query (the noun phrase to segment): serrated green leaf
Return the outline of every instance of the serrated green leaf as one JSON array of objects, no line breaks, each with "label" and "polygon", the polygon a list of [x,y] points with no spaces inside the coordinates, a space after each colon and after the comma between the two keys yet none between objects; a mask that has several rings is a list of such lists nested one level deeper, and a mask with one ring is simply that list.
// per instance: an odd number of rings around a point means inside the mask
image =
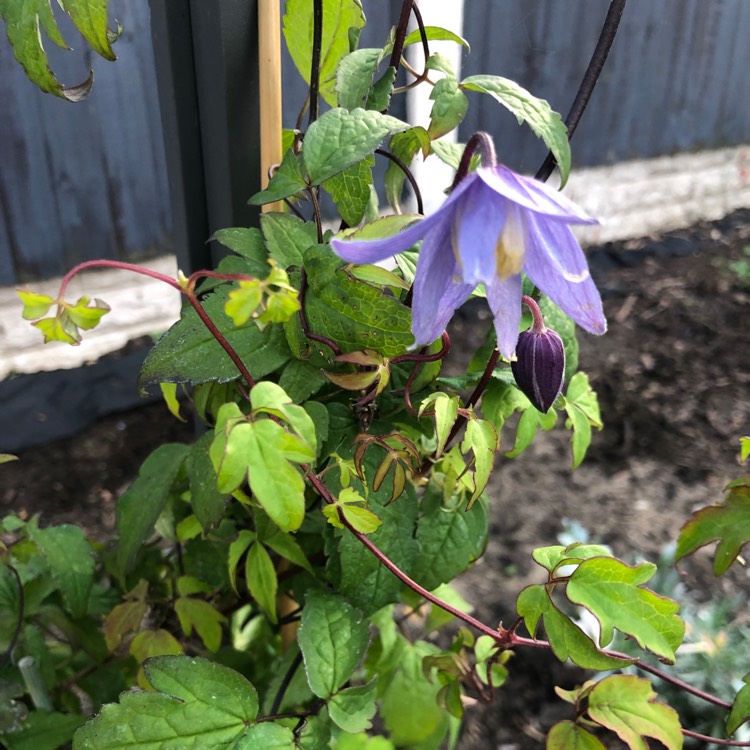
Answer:
[{"label": "serrated green leaf", "polygon": [[[48,0],[0,0],[0,15],[7,23],[6,32],[16,58],[23,67],[29,79],[44,91],[74,102],[84,99],[88,94],[93,83],[93,69],[86,81],[72,86],[65,86],[59,83],[49,66],[41,32],[42,28],[51,41],[64,49],[68,48],[60,33]],[[107,26],[107,0],[66,0],[64,8],[75,26],[84,38],[98,54],[108,60],[116,59],[111,47],[111,36]]]},{"label": "serrated green leaf", "polygon": [[728,735],[734,734],[740,726],[750,719],[750,675],[746,675],[743,680],[746,684],[738,691],[733,702],[732,707],[726,722],[726,731]]},{"label": "serrated green leaf", "polygon": [[93,584],[94,564],[93,551],[82,530],[76,526],[66,524],[40,529],[31,523],[28,528],[30,538],[37,546],[48,563],[51,576],[61,590],[67,611],[75,618],[83,617],[87,610],[90,592]]},{"label": "serrated green leaf", "polygon": [[341,597],[316,590],[311,590],[307,593],[297,640],[303,655],[308,682],[314,694],[322,698],[327,698],[339,690],[350,677],[366,651],[370,636],[368,623],[357,610]]},{"label": "serrated green leaf", "polygon": [[419,518],[416,535],[419,546],[419,551],[412,574],[416,581],[431,591],[441,584],[451,581],[460,573],[467,569],[473,560],[477,559],[484,549],[488,531],[488,508],[486,500],[480,498],[468,511],[461,507],[445,507],[439,498],[438,502],[433,502]]},{"label": "serrated green leaf", "polygon": [[394,83],[397,73],[396,67],[388,67],[379,79],[375,81],[365,103],[365,108],[369,110],[374,110],[380,112],[386,111],[389,107]]},{"label": "serrated green leaf", "polygon": [[[226,382],[240,377],[236,367],[225,351],[208,330],[193,309],[183,309],[181,319],[164,334],[148,354],[139,374],[138,384],[142,391],[150,385],[165,382],[189,383],[193,385],[210,382]],[[228,289],[220,288],[202,300],[203,308],[247,367],[254,378],[259,379],[281,367],[292,356],[280,326],[270,326],[261,332],[253,321],[236,328],[223,310],[228,298]]]},{"label": "serrated green leaf", "polygon": [[275,569],[267,550],[263,544],[256,542],[251,546],[247,556],[245,569],[247,582],[250,593],[272,622],[277,623],[276,602],[278,587],[278,581]]},{"label": "serrated green leaf", "polygon": [[[311,448],[316,445],[315,426],[310,416],[302,407],[295,404],[281,386],[269,381],[264,381],[255,385],[250,392],[250,401],[254,413],[259,411],[279,417],[291,425],[297,433]],[[310,452],[304,452],[304,461],[311,457]],[[313,452],[312,458],[316,457]]]},{"label": "serrated green leaf", "polygon": [[267,253],[262,234],[258,228],[234,227],[217,230],[208,240],[218,242],[257,266],[257,277],[264,278],[268,272]]},{"label": "serrated green leaf", "polygon": [[0,741],[6,750],[54,750],[67,746],[76,731],[85,721],[85,717],[79,714],[36,710],[30,712],[23,721],[22,727],[17,731],[5,733],[0,731]]},{"label": "serrated green leaf", "polygon": [[326,112],[310,126],[305,137],[303,149],[303,156],[311,184],[318,185],[373,153],[375,149],[388,135],[409,128],[408,124],[388,115],[376,111],[360,109],[349,110],[335,108]]},{"label": "serrated green leaf", "polygon": [[87,297],[81,297],[74,305],[67,303],[63,303],[64,316],[65,314],[73,325],[83,330],[90,330],[96,327],[104,315],[110,312],[111,308],[103,301],[97,298],[89,305],[90,299]]},{"label": "serrated green leaf", "polygon": [[[364,281],[374,286],[382,288],[389,288],[396,293],[400,291],[408,291],[410,287],[402,278],[391,271],[380,266],[370,265],[353,265],[348,270],[349,274],[360,281]],[[375,362],[371,364],[379,364]]]},{"label": "serrated green leaf", "polygon": [[291,148],[287,148],[282,161],[278,168],[271,178],[266,188],[255,194],[247,202],[252,205],[262,205],[290,197],[304,189],[307,185],[304,174],[304,169],[301,157],[295,154]]},{"label": "serrated green leaf", "polygon": [[336,89],[338,97],[337,103],[339,107],[350,110],[364,107],[373,84],[373,77],[382,58],[383,49],[363,48],[354,51],[344,57],[339,64],[336,74]]},{"label": "serrated green leaf", "polygon": [[614,675],[604,679],[595,686],[588,695],[588,715],[592,720],[616,733],[621,740],[633,750],[647,750],[648,746],[643,738],[651,737],[656,739],[669,750],[680,750],[684,744],[678,715],[674,709],[656,701],[657,696],[648,680],[628,675]]},{"label": "serrated green leaf", "polygon": [[226,746],[235,741],[256,718],[258,710],[257,693],[251,684],[236,671],[201,658],[182,656],[162,656],[149,659],[144,668],[154,691],[148,692],[136,691],[121,694],[119,703],[106,705],[99,714],[79,729],[74,738],[74,750],[162,750],[168,747],[197,750],[201,748]]},{"label": "serrated green leaf", "polygon": [[582,727],[570,721],[561,721],[554,725],[547,735],[546,746],[546,750],[606,750],[605,746],[593,735]]},{"label": "serrated green leaf", "polygon": [[[455,143],[449,140],[445,139],[443,140],[436,140],[431,143],[430,151],[442,161],[455,170],[458,169],[461,159],[465,150],[466,144],[460,143]],[[472,158],[470,165],[470,171],[479,166],[480,161],[479,156],[475,154]]]},{"label": "serrated green leaf", "polygon": [[294,750],[297,746],[294,733],[289,728],[274,722],[265,721],[250,727],[232,746],[231,750]]},{"label": "serrated green leaf", "polygon": [[597,396],[591,388],[587,375],[582,372],[577,372],[570,380],[564,400],[564,407],[568,417],[565,427],[572,428],[573,432],[572,440],[573,456],[572,468],[577,468],[583,460],[591,441],[592,431],[592,426],[601,429],[602,425]]},{"label": "serrated green leaf", "polygon": [[174,481],[189,452],[189,446],[172,443],[160,446],[145,460],[136,479],[120,498],[117,504],[116,523],[119,538],[116,569],[120,578],[132,569],[139,549],[153,532],[155,524],[166,504]]},{"label": "serrated green leaf", "polygon": [[209,651],[216,652],[221,647],[222,633],[221,624],[227,619],[209,603],[203,600],[189,597],[181,597],[176,600],[174,607],[183,631],[186,636],[190,637],[194,628],[205,646]]},{"label": "serrated green leaf", "polygon": [[524,589],[518,597],[516,606],[519,614],[523,618],[529,633],[534,637],[540,618],[544,618],[544,627],[553,652],[560,661],[570,660],[579,666],[587,669],[606,670],[617,669],[634,662],[610,657],[600,652],[596,647],[592,639],[587,636],[580,627],[563,614],[554,604],[547,589],[541,585],[531,585]]},{"label": "serrated green leaf", "polygon": [[377,530],[382,524],[382,521],[371,511],[365,508],[352,505],[342,505],[341,509],[345,518],[354,529],[364,534],[370,534]]},{"label": "serrated green leaf", "polygon": [[[365,24],[365,18],[359,0],[323,0],[323,15],[319,78],[319,86],[320,94],[327,103],[333,107],[336,103],[335,89],[336,72],[340,62],[350,51],[350,40],[349,33],[351,29],[361,29]],[[283,18],[283,31],[289,52],[298,70],[306,83],[310,83],[312,55],[313,20],[313,5],[305,0],[287,0],[285,14]]]},{"label": "serrated green leaf", "polygon": [[493,424],[485,420],[473,419],[467,423],[464,439],[461,443],[461,451],[464,455],[471,452],[474,458],[473,475],[473,490],[468,505],[469,509],[487,486],[493,468],[495,453],[499,448],[499,436]]},{"label": "serrated green leaf", "polygon": [[632,567],[614,558],[598,557],[582,561],[568,581],[566,593],[569,600],[587,608],[599,621],[601,628],[599,642],[602,647],[612,641],[614,627],[636,639],[640,647],[648,649],[664,660],[674,663],[674,652],[684,639],[685,623],[676,615],[680,605],[666,597],[662,597],[641,586],[653,576],[656,566],[648,562]]},{"label": "serrated green leaf", "polygon": [[745,544],[750,540],[750,477],[744,477],[737,482],[733,482],[725,501],[719,504],[702,508],[694,512],[680,530],[675,555],[675,563],[701,547],[715,541],[719,541],[714,557],[713,569],[716,576],[723,575],[737,558]]},{"label": "serrated green leaf", "polygon": [[338,692],[331,697],[327,703],[329,715],[335,724],[345,731],[352,733],[363,732],[371,727],[371,720],[376,711],[377,681],[374,679],[365,685],[347,688]]},{"label": "serrated green leaf", "polygon": [[235,326],[240,326],[245,324],[253,317],[263,298],[263,290],[259,279],[241,281],[233,289],[229,291],[229,298],[224,308],[225,313],[231,318]]},{"label": "serrated green leaf", "polygon": [[322,187],[329,193],[343,221],[350,226],[357,226],[365,215],[370,199],[370,187],[372,183],[372,168],[375,162],[374,157],[368,156],[361,161],[353,165],[322,183]]},{"label": "serrated green leaf", "polygon": [[443,453],[448,438],[458,415],[458,409],[459,399],[457,395],[449,395],[443,392],[436,392],[425,399],[420,406],[419,415],[423,414],[426,409],[430,408],[434,411],[434,415],[436,428],[437,446],[434,453],[434,457],[438,457]]},{"label": "serrated green leaf", "polygon": [[190,485],[190,503],[196,517],[205,531],[217,526],[223,517],[229,495],[219,491],[217,484],[217,476],[208,452],[213,438],[212,433],[206,433],[191,446],[186,464]]},{"label": "serrated green leaf", "polygon": [[317,244],[317,232],[313,223],[304,221],[291,214],[276,212],[270,212],[262,215],[261,220],[261,230],[265,239],[269,254],[279,265],[283,270],[293,265],[302,265],[305,251],[311,246]]},{"label": "serrated green leaf", "polygon": [[293,359],[285,367],[279,380],[279,385],[289,396],[292,401],[300,403],[316,394],[327,381],[323,375],[320,368],[306,361]]},{"label": "serrated green leaf", "polygon": [[560,170],[562,188],[566,183],[570,172],[571,158],[567,129],[559,114],[552,109],[546,100],[539,99],[513,81],[498,76],[486,75],[476,75],[464,79],[459,86],[463,89],[488,94],[515,115],[519,123],[527,123],[535,134],[540,137],[555,157]]},{"label": "serrated green leaf", "polygon": [[31,323],[42,333],[45,343],[56,341],[73,345],[79,345],[81,337],[77,329],[66,316],[57,316],[53,318],[47,318]]},{"label": "serrated green leaf", "polygon": [[328,248],[316,248],[310,250],[306,259],[309,286],[305,298],[306,317],[312,331],[329,337],[336,341],[344,352],[372,349],[389,358],[403,354],[413,342],[410,310],[395,298],[383,295],[382,291],[352,278],[341,268],[342,264]]},{"label": "serrated green leaf", "polygon": [[468,101],[454,77],[446,77],[437,81],[430,95],[430,99],[434,102],[432,106],[428,131],[431,139],[435,140],[453,131],[462,121],[468,108]]}]

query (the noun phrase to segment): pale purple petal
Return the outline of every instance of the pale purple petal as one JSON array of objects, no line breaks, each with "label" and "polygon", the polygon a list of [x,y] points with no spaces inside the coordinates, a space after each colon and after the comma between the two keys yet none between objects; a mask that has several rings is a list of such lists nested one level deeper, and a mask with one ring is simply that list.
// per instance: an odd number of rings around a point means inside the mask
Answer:
[{"label": "pale purple petal", "polygon": [[481,168],[476,171],[483,181],[498,194],[515,203],[536,213],[563,220],[569,223],[584,224],[598,224],[597,220],[587,215],[582,209],[559,192],[544,183],[518,175],[502,165],[498,165],[492,168]]},{"label": "pale purple petal", "polygon": [[454,189],[441,207],[432,215],[416,222],[400,232],[390,237],[376,240],[348,240],[335,238],[331,240],[331,246],[335,253],[345,261],[360,264],[376,263],[408,249],[425,236],[432,228],[445,223],[444,232],[450,234],[450,222],[456,202],[476,180],[476,175],[469,175]]},{"label": "pale purple petal", "polygon": [[508,201],[487,187],[481,180],[477,180],[454,210],[451,241],[457,243],[463,280],[468,284],[490,283],[497,274],[498,266],[497,249],[506,220]]},{"label": "pale purple petal", "polygon": [[515,355],[516,344],[518,340],[521,315],[521,300],[522,282],[520,273],[502,281],[497,279],[486,286],[487,299],[494,317],[494,322],[497,338],[497,348],[506,359],[511,360]]},{"label": "pale purple petal", "polygon": [[591,277],[585,257],[577,241],[568,227],[556,221],[551,221],[530,214],[526,218],[528,231],[526,260],[523,268],[533,283],[580,326],[591,333],[602,334],[606,332],[607,325],[599,293]]},{"label": "pale purple petal", "polygon": [[462,283],[460,279],[460,271],[452,250],[450,233],[442,232],[440,227],[436,227],[425,237],[419,255],[414,284],[412,330],[415,337],[415,346],[427,345],[436,339],[441,335],[456,309],[467,299],[475,286]]}]

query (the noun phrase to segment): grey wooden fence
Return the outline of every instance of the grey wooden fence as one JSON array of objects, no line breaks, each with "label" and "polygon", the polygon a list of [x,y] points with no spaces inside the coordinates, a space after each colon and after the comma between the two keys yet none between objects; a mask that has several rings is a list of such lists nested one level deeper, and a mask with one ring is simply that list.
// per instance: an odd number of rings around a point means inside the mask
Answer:
[{"label": "grey wooden fence", "polygon": [[[243,0],[138,0],[110,0],[114,13],[126,29],[116,48],[120,60],[113,64],[56,53],[53,65],[66,82],[84,78],[89,61],[95,65],[96,81],[92,96],[84,104],[72,105],[41,94],[24,77],[4,39],[0,39],[0,286],[58,275],[78,261],[96,257],[131,259],[202,245],[211,230],[225,223],[247,220],[243,203],[256,185],[258,167],[252,137],[255,108],[252,89],[241,85],[254,60],[254,3]],[[610,60],[574,141],[574,159],[578,165],[593,165],[626,159],[750,142],[750,51],[750,2],[746,0],[630,0]],[[463,62],[463,75],[485,72],[512,77],[565,113],[594,46],[608,3],[604,0],[465,0],[465,33],[474,46]],[[534,170],[544,153],[538,142],[489,98],[471,94],[477,101],[461,130],[462,138],[478,128],[489,130],[496,138],[501,159],[515,168]],[[367,44],[382,43],[401,0],[363,0],[373,24],[368,29]],[[304,89],[288,59],[284,75],[287,125],[293,123]],[[159,43],[156,64],[152,47],[150,6]],[[231,146],[229,136],[242,143]]]}]

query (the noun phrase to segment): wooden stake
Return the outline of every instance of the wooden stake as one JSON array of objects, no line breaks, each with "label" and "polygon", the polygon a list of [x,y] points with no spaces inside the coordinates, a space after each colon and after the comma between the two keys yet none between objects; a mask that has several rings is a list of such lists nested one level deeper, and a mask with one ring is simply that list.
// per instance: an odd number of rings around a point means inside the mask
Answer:
[{"label": "wooden stake", "polygon": [[[281,73],[281,54],[280,50],[281,32],[280,0],[258,0],[260,110],[261,170],[261,187],[265,188],[269,182],[268,171],[270,166],[280,163],[282,158],[281,147],[282,114]],[[263,205],[262,212],[281,210],[281,203]]]}]

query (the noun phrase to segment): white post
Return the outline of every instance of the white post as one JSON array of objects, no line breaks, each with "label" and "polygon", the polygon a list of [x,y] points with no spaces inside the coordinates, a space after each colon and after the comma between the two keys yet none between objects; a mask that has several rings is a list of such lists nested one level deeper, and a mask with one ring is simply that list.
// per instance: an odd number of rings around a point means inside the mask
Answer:
[{"label": "white post", "polygon": [[[442,162],[435,155],[428,157],[425,162],[419,153],[413,162],[412,169],[421,189],[426,214],[432,213],[445,199],[444,190],[449,187],[453,179],[453,170]],[[429,0],[419,5],[425,26],[441,26],[461,36],[463,30],[464,0]],[[429,85],[423,84],[407,93],[407,114],[409,122],[427,127],[433,102],[429,98],[432,89]],[[460,80],[462,47],[453,42],[430,42],[430,52],[439,52],[447,57],[455,68],[457,76]],[[421,44],[413,44],[406,51],[407,58],[416,71],[421,71],[425,62]],[[430,71],[430,79],[435,81],[444,75],[436,71]],[[457,132],[445,135],[444,139],[457,142]]]}]

